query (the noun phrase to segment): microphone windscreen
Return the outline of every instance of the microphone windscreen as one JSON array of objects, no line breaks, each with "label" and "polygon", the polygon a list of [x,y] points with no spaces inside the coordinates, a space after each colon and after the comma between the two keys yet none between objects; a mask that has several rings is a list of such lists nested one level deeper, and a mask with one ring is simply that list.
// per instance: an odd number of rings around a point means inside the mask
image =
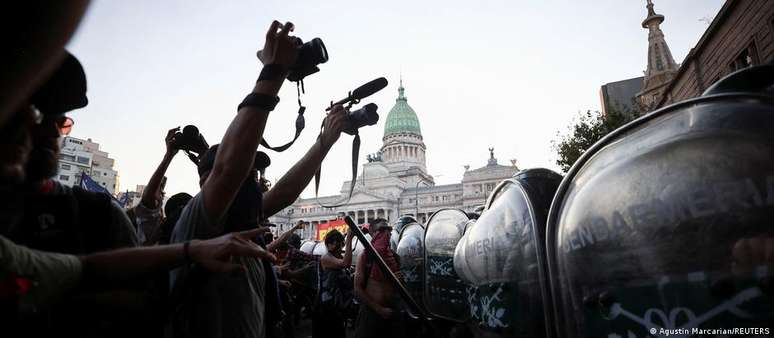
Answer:
[{"label": "microphone windscreen", "polygon": [[352,92],[352,97],[358,100],[369,96],[379,91],[387,86],[388,82],[384,77],[380,77],[365,84],[359,87]]}]

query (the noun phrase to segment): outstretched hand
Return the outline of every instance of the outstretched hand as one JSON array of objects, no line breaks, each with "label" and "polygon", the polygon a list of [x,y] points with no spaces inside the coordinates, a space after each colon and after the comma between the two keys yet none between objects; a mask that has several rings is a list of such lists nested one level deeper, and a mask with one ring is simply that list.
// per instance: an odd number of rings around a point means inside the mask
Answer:
[{"label": "outstretched hand", "polygon": [[259,56],[264,64],[278,64],[289,68],[295,63],[298,55],[298,51],[297,38],[287,34],[295,29],[293,23],[287,22],[283,25],[277,20],[273,21],[266,34],[266,39],[264,47]]},{"label": "outstretched hand", "polygon": [[263,229],[259,228],[246,231],[231,233],[213,239],[198,241],[192,241],[189,250],[190,256],[193,261],[200,264],[208,269],[219,272],[230,272],[242,269],[241,265],[232,261],[233,256],[251,257],[276,261],[276,257],[259,246],[251,240],[266,231]]},{"label": "outstretched hand", "polygon": [[165,138],[166,149],[166,153],[170,155],[174,155],[178,152],[179,148],[178,150],[174,145],[175,139],[175,135],[180,129],[180,127],[176,127],[169,130]]}]

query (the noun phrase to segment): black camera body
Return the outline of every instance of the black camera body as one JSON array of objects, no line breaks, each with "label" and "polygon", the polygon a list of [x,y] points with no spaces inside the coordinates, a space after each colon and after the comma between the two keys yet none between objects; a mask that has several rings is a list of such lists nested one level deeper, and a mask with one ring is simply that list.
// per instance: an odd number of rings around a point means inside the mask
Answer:
[{"label": "black camera body", "polygon": [[379,116],[377,112],[378,106],[373,103],[369,103],[364,106],[356,110],[348,112],[348,116],[349,126],[342,132],[344,132],[350,135],[356,134],[358,129],[364,126],[376,124],[379,120]]},{"label": "black camera body", "polygon": [[288,80],[293,81],[299,81],[306,77],[319,71],[318,65],[328,61],[328,53],[323,41],[319,38],[315,38],[305,43],[304,44],[300,38],[296,38],[296,42],[298,46],[298,55],[295,63],[289,70]]},{"label": "black camera body", "polygon": [[[319,38],[315,38],[305,43],[299,37],[294,37],[298,50],[297,61],[289,68],[289,72],[287,79],[291,81],[300,81],[307,76],[315,73],[319,71],[318,65],[328,61],[328,53],[323,41]],[[263,62],[262,54],[263,50],[259,50],[257,54],[259,59]]]},{"label": "black camera body", "polygon": [[196,153],[200,155],[204,153],[209,147],[206,141],[199,131],[197,127],[192,125],[188,125],[183,128],[182,132],[176,132],[173,139],[173,146],[177,149]]}]

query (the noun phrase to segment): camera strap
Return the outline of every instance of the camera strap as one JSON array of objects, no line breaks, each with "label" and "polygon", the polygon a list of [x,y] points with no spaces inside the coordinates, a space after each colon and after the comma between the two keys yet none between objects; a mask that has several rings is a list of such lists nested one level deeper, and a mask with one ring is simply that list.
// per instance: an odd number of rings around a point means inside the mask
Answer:
[{"label": "camera strap", "polygon": [[305,121],[304,114],[306,107],[302,105],[301,99],[300,98],[303,91],[303,81],[297,81],[297,97],[299,108],[297,117],[295,123],[295,135],[293,139],[289,142],[281,146],[275,147],[270,146],[266,141],[264,137],[261,141],[261,145],[266,148],[277,152],[281,152],[289,148],[298,138],[305,127]]},{"label": "camera strap", "polygon": [[[361,141],[360,140],[359,133],[356,132],[353,140],[352,147],[352,158],[351,163],[352,177],[348,196],[346,199],[331,205],[325,205],[320,202],[318,192],[319,188],[319,184],[321,176],[321,170],[322,164],[315,174],[315,198],[317,202],[321,207],[328,208],[333,208],[342,206],[348,204],[352,196],[354,188],[356,183],[358,163],[359,151]],[[318,139],[322,136],[322,129],[321,133]]]}]

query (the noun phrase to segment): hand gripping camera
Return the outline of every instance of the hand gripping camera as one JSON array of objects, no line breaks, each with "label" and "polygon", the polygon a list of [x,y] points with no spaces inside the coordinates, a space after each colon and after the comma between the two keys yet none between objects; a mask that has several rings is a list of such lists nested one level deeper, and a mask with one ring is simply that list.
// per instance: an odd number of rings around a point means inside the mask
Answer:
[{"label": "hand gripping camera", "polygon": [[[379,117],[377,112],[378,106],[373,103],[369,103],[364,106],[348,113],[349,126],[343,132],[352,135],[357,134],[357,130],[364,126],[377,124]],[[332,106],[340,104],[346,104],[348,109],[355,104],[359,104],[360,100],[373,94],[386,87],[388,82],[385,78],[381,77],[371,81],[357,88],[349,93],[347,98],[331,103],[331,107],[326,110],[330,110]]]},{"label": "hand gripping camera", "polygon": [[194,163],[198,165],[198,157],[208,150],[209,146],[204,138],[201,134],[196,126],[192,125],[187,125],[182,130],[182,132],[179,131],[174,134],[173,145],[176,149],[183,150]]},{"label": "hand gripping camera", "polygon": [[[294,37],[298,50],[298,55],[295,64],[290,67],[287,79],[294,82],[303,80],[307,76],[315,73],[319,71],[318,65],[328,61],[328,53],[323,41],[319,38],[315,38],[305,43],[298,37]],[[257,54],[258,58],[263,62],[262,51],[264,50],[259,50]]]}]

